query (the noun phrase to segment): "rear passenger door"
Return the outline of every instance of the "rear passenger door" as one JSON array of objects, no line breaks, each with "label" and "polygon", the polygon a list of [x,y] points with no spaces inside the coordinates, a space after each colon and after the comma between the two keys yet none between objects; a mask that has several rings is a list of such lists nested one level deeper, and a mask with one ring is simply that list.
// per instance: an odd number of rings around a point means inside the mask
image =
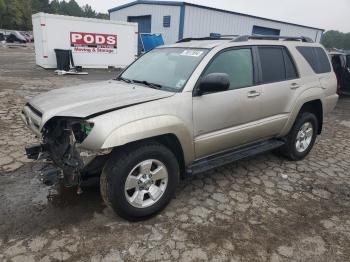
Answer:
[{"label": "rear passenger door", "polygon": [[280,46],[257,46],[260,68],[260,83],[262,87],[262,93],[261,97],[262,107],[262,116],[267,130],[266,131],[271,137],[279,134],[288,120],[288,115],[296,98],[302,90],[298,72],[293,59],[286,47]]}]

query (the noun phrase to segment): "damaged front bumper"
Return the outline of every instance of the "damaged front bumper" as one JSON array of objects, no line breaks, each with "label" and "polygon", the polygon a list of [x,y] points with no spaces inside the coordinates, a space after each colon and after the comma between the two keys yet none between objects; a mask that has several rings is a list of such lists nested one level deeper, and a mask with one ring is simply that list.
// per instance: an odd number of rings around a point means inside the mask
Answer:
[{"label": "damaged front bumper", "polygon": [[[62,174],[64,183],[67,187],[78,185],[80,184],[81,178],[84,174],[89,172],[89,166],[97,157],[109,154],[112,150],[89,150],[82,147],[83,142],[91,132],[95,124],[84,119],[65,117],[57,117],[52,119],[45,124],[43,128],[39,131],[39,121],[39,120],[35,118],[41,117],[40,112],[34,112],[32,108],[26,106],[23,112],[23,117],[25,122],[31,130],[40,132],[40,136],[42,139],[42,144],[33,145],[26,147],[26,154],[29,159],[38,160],[45,160],[53,163],[58,171],[52,172],[47,176],[52,177],[53,173]],[[92,165],[96,170],[96,162]],[[46,176],[44,173],[44,181]]]},{"label": "damaged front bumper", "polygon": [[111,151],[111,149],[101,150],[95,151],[87,150],[80,148],[74,148],[78,154],[72,159],[66,159],[61,162],[66,164],[63,166],[56,164],[50,157],[50,152],[48,146],[44,144],[37,144],[31,145],[25,148],[27,158],[33,160],[43,160],[54,164],[43,170],[41,175],[41,179],[44,184],[48,185],[52,185],[62,180],[67,188],[68,187],[79,185],[84,172],[88,173],[89,171],[88,167],[90,163],[94,161],[98,157],[104,156],[108,155]]}]

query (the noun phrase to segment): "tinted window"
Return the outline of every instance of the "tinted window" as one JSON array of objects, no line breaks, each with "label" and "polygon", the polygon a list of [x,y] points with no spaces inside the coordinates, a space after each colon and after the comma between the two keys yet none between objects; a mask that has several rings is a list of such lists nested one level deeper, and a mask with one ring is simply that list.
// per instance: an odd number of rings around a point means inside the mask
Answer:
[{"label": "tinted window", "polygon": [[324,50],[320,47],[306,47],[302,46],[304,47],[297,47],[297,49],[303,56],[312,68],[315,73],[320,74],[324,73],[331,72],[331,66],[328,59],[327,55]]},{"label": "tinted window", "polygon": [[235,89],[254,85],[253,84],[253,69],[252,54],[251,49],[238,49],[234,50],[226,51],[220,54],[214,59],[206,70],[204,75],[207,75],[211,73],[225,73],[229,75],[230,83],[230,89]]},{"label": "tinted window", "polygon": [[298,74],[295,65],[292,60],[290,55],[287,51],[286,49],[283,49],[284,58],[286,71],[286,79],[289,80],[293,79],[298,78]]},{"label": "tinted window", "polygon": [[284,59],[283,49],[279,47],[258,47],[259,51],[260,60],[262,69],[262,83],[271,83],[275,82],[284,81],[286,78],[286,72],[285,68]]},{"label": "tinted window", "polygon": [[347,67],[350,68],[350,55],[347,55]]}]

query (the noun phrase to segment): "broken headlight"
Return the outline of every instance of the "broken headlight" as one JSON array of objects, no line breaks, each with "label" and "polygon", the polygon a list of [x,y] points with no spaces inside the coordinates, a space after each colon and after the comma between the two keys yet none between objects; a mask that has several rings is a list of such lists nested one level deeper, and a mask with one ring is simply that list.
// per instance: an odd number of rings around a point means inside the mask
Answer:
[{"label": "broken headlight", "polygon": [[94,126],[94,123],[89,122],[85,121],[80,121],[82,122],[77,122],[73,124],[72,125],[72,129],[75,139],[78,143],[82,143],[91,132]]}]

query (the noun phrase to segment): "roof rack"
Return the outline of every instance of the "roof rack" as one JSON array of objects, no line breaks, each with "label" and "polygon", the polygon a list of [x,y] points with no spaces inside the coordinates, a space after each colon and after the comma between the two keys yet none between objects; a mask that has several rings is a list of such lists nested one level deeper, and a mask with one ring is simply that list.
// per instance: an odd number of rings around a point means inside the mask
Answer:
[{"label": "roof rack", "polygon": [[295,41],[299,41],[309,43],[314,43],[314,42],[311,38],[302,36],[298,37],[286,36],[262,35],[227,35],[215,34],[211,34],[211,35],[207,37],[193,38],[185,38],[178,41],[177,42],[177,43],[181,43],[193,41],[217,40],[230,40],[233,42],[244,42],[252,39],[253,40],[274,40]]},{"label": "roof rack", "polygon": [[242,35],[232,40],[232,42],[242,42],[247,41],[251,39],[256,40],[275,40],[294,41],[299,41],[309,43],[314,43],[314,42],[311,38],[302,36],[298,37],[284,36],[264,35]]},{"label": "roof rack", "polygon": [[233,40],[237,37],[240,37],[237,35],[221,35],[219,36],[211,36],[207,37],[193,38],[185,38],[178,41],[175,43],[181,43],[193,41],[197,41],[214,40]]}]

